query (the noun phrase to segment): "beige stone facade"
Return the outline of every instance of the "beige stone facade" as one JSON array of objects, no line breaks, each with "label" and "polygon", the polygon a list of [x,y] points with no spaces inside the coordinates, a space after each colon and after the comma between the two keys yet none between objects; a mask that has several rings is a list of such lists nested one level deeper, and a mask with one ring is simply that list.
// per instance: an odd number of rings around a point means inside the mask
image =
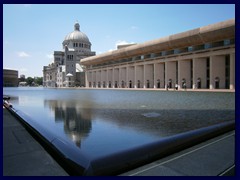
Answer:
[{"label": "beige stone facade", "polygon": [[114,51],[82,59],[81,64],[85,66],[86,72],[86,87],[99,88],[160,88],[171,89],[175,88],[182,89],[186,88],[191,89],[235,89],[235,19],[231,19],[226,21],[206,26],[154,40],[140,44],[131,45]]}]

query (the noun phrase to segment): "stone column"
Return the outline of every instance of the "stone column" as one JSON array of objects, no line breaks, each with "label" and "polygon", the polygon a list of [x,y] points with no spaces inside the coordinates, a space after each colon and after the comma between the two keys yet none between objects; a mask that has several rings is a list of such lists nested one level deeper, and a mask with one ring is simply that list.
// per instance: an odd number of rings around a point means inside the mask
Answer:
[{"label": "stone column", "polygon": [[97,71],[95,70],[94,72],[93,70],[94,76],[93,75],[94,80],[93,80],[95,83],[95,87],[96,89],[97,80],[96,75],[97,77]]},{"label": "stone column", "polygon": [[128,73],[129,67],[129,65],[127,65],[126,70],[126,87],[124,88],[129,88],[129,81],[128,83],[129,80],[129,76],[128,78],[129,74],[129,71]]},{"label": "stone column", "polygon": [[85,86],[91,88],[91,86],[89,86],[89,82],[93,83],[92,82],[92,72],[91,71],[87,71],[86,73],[85,71],[85,77],[87,73],[87,75],[88,83],[86,80],[85,83],[86,83]]},{"label": "stone column", "polygon": [[103,71],[99,70],[99,76],[100,80],[99,78],[100,85],[100,88],[102,88],[102,72]]},{"label": "stone column", "polygon": [[111,76],[113,76],[112,83],[112,88],[115,88],[115,70],[114,72],[115,68],[113,66],[112,71],[113,75]]},{"label": "stone column", "polygon": [[153,67],[153,88],[156,89],[156,64],[154,62]]},{"label": "stone column", "polygon": [[176,81],[176,61],[167,61],[166,63],[165,70],[166,75],[165,76],[166,87],[167,89],[167,85],[171,82],[168,81],[171,79],[172,88],[175,88],[173,87]]},{"label": "stone column", "polygon": [[101,88],[103,88],[104,74],[104,70],[102,70],[100,71],[101,77],[101,82],[100,80],[101,86]]},{"label": "stone column", "polygon": [[85,79],[86,87],[89,87],[89,80],[88,82],[89,75],[89,71],[86,71],[85,74]]},{"label": "stone column", "polygon": [[211,55],[209,59],[210,63],[209,61],[209,65],[210,77],[209,75],[210,87],[209,85],[210,89],[214,89],[214,84],[213,69],[213,61],[214,57],[212,56]]},{"label": "stone column", "polygon": [[220,55],[216,56],[210,56],[210,89],[214,89],[218,88],[214,86],[216,86],[216,78],[219,78],[219,89],[225,89],[225,55]]},{"label": "stone column", "polygon": [[235,89],[235,53],[231,53],[230,56],[230,89]]},{"label": "stone column", "polygon": [[[93,74],[92,76],[92,71],[88,71],[88,79],[91,83],[91,86],[89,86],[89,81],[88,83],[88,87],[91,88],[92,88],[92,78]],[[86,84],[86,86],[87,86],[87,85]]]},{"label": "stone column", "polygon": [[146,73],[145,75],[146,69],[145,70],[146,66],[144,63],[143,68],[143,87],[145,90],[146,86],[146,81],[145,83],[146,80],[146,76],[145,78]]},{"label": "stone column", "polygon": [[165,89],[167,89],[168,83],[168,65],[167,64],[169,63],[165,62]]},{"label": "stone column", "polygon": [[176,82],[178,82],[178,89],[182,89],[183,88],[181,84],[182,84],[182,75],[181,70],[183,70],[183,72],[188,70],[183,68],[185,67],[181,67],[183,61],[179,61],[177,62],[178,64],[178,77],[177,75],[178,79],[176,79]]},{"label": "stone column", "polygon": [[120,88],[122,88],[122,69],[123,68],[119,67],[119,83],[118,83]]},{"label": "stone column", "polygon": [[183,84],[182,80],[185,79],[186,87],[187,88],[192,88],[191,85],[191,60],[180,60],[182,61],[178,61],[178,87],[179,87],[183,88],[182,84]]},{"label": "stone column", "polygon": [[106,74],[106,87],[109,88],[109,84],[108,77],[109,69],[107,67]]},{"label": "stone column", "polygon": [[196,74],[195,74],[197,66],[196,65],[196,58],[194,58],[192,59],[193,67],[193,78],[192,76],[193,80],[193,87],[191,88],[196,89],[196,82],[197,84],[196,79]]},{"label": "stone column", "polygon": [[137,70],[137,66],[135,64],[134,69],[134,88],[137,88],[137,79],[136,74]]}]

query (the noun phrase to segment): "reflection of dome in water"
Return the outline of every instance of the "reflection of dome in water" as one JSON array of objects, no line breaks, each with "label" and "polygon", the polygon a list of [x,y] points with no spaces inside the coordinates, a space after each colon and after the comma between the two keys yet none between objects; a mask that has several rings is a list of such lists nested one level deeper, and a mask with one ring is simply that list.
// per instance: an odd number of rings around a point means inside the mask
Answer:
[{"label": "reflection of dome in water", "polygon": [[[56,100],[44,100],[45,105],[47,105],[48,104],[50,109],[52,109],[55,113],[55,121],[58,122],[63,122],[64,130],[65,134],[79,147],[81,146],[81,140],[82,140],[89,136],[90,131],[91,133],[92,127],[92,121],[91,123],[92,116],[92,110],[90,109],[81,109],[82,105],[74,101],[73,102],[68,101]],[[85,104],[84,102],[81,103]]]},{"label": "reflection of dome in water", "polygon": [[70,33],[65,37],[64,41],[72,41],[77,42],[75,41],[79,42],[90,43],[89,39],[88,39],[87,35],[80,31],[80,26],[78,22],[76,22],[74,26],[74,31]]},{"label": "reflection of dome in water", "polygon": [[74,76],[70,73],[69,73],[65,76],[69,77],[73,77]]}]

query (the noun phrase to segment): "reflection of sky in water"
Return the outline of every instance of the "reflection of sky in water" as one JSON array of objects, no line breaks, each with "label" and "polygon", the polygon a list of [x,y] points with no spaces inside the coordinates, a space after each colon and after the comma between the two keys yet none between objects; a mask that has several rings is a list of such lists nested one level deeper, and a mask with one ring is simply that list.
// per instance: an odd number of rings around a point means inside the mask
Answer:
[{"label": "reflection of sky in water", "polygon": [[94,156],[98,156],[114,152],[154,141],[160,138],[226,121],[235,120],[235,93],[181,92],[151,91],[91,90],[55,89],[33,88],[3,88],[3,94],[11,96],[11,102],[14,108],[20,110],[28,115],[46,129],[52,132],[57,136],[68,141],[71,141],[84,151]]}]

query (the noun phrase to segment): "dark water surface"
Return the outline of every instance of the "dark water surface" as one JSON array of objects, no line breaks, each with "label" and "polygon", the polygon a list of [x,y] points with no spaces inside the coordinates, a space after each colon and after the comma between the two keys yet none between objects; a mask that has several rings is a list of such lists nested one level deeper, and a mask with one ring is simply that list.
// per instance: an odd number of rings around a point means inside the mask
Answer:
[{"label": "dark water surface", "polygon": [[22,111],[44,128],[54,133],[56,136],[69,142],[91,157],[98,157],[145,144],[153,142],[162,138],[195,129],[227,121],[235,120],[235,93],[217,92],[195,92],[151,91],[119,90],[59,89],[35,88],[26,87],[20,88],[3,88],[3,95],[7,95],[11,97],[10,101],[15,109]]}]

